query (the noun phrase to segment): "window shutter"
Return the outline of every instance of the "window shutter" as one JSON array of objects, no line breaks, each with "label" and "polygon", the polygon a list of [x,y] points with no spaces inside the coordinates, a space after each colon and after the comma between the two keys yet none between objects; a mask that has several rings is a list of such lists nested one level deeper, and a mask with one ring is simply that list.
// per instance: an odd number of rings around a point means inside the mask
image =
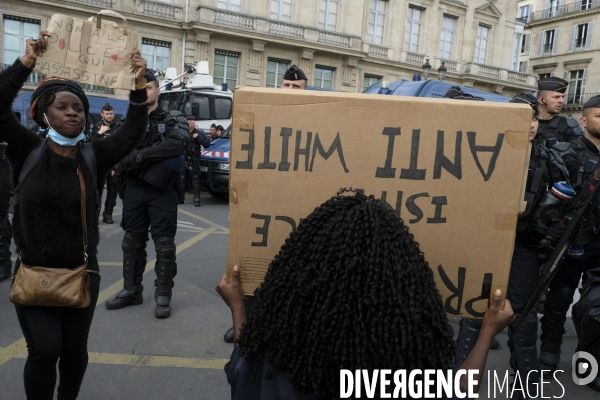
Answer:
[{"label": "window shutter", "polygon": [[560,36],[560,30],[561,29],[557,28],[554,33],[554,39],[553,43],[552,54],[557,54],[558,52],[558,48]]},{"label": "window shutter", "polygon": [[582,83],[581,95],[583,96],[585,94],[587,81],[588,73],[588,69],[584,69]]},{"label": "window shutter", "polygon": [[525,34],[525,39],[524,52],[528,52],[530,51],[531,39],[531,34]]},{"label": "window shutter", "polygon": [[543,43],[545,31],[541,31],[539,35],[538,45],[537,54],[538,57],[542,55],[543,49]]},{"label": "window shutter", "polygon": [[592,45],[592,41],[594,28],[594,22],[589,22],[588,25],[587,36],[586,38],[585,49],[588,50],[590,49]]},{"label": "window shutter", "polygon": [[568,47],[568,52],[570,52],[574,51],[574,46],[576,39],[576,31],[577,27],[578,26],[574,25],[570,27],[570,33]]},{"label": "window shutter", "polygon": [[548,0],[544,2],[544,11],[543,16],[544,18],[548,18],[550,14],[550,0],[549,2]]}]

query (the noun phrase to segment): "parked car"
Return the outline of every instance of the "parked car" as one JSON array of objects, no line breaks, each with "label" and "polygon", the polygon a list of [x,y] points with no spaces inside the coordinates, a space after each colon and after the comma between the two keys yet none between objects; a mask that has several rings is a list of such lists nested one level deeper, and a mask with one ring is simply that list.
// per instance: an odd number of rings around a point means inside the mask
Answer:
[{"label": "parked car", "polygon": [[228,195],[229,183],[230,153],[230,139],[231,125],[223,133],[220,138],[211,143],[210,148],[202,150],[200,158],[200,176],[202,184],[206,186],[211,196],[216,197],[223,197]]}]

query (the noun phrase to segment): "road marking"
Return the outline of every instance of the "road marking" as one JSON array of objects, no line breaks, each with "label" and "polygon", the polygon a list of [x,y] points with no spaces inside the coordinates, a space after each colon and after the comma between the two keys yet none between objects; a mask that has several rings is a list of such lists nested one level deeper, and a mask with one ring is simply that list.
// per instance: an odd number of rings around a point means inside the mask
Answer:
[{"label": "road marking", "polygon": [[[207,369],[223,369],[225,365],[229,360],[227,359],[212,359],[194,358],[167,356],[141,355],[117,354],[89,352],[89,363],[119,365],[127,365],[149,367],[165,367]],[[27,358],[27,352],[23,351],[15,355],[15,358],[23,359]]]},{"label": "road marking", "polygon": [[226,233],[228,233],[229,229],[221,225],[215,223],[209,220],[182,209],[180,208],[178,211],[191,217],[197,219],[210,225],[210,226],[218,228],[222,230]]},{"label": "road marking", "polygon": [[[0,365],[2,365],[18,354],[26,349],[26,343],[24,338],[22,338],[1,350],[0,351]],[[185,250],[217,230],[218,227],[213,226],[191,238],[180,245],[177,246],[177,254]],[[121,290],[123,283],[123,279],[121,279],[100,292],[96,306],[97,306]],[[156,260],[155,259],[147,263],[145,273],[146,274],[154,269]]]},{"label": "road marking", "polygon": [[[178,254],[204,238],[214,232],[218,228],[212,227],[189,239],[180,245],[177,246],[176,254]],[[123,279],[121,279],[116,282],[110,286],[101,291],[98,298],[97,305],[103,302],[120,291],[123,286]],[[146,264],[145,275],[149,272],[154,269],[155,265],[156,259],[154,259]]]}]

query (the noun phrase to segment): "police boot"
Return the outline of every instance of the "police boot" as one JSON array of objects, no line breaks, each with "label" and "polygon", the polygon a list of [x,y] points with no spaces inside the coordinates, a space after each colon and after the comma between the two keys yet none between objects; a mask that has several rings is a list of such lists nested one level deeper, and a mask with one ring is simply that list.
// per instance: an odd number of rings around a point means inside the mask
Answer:
[{"label": "police boot", "polygon": [[562,338],[565,332],[564,325],[566,321],[566,315],[573,299],[575,289],[564,287],[552,287],[547,295],[545,303],[544,316],[541,318],[542,328],[539,364],[541,370],[548,370],[551,372],[544,372],[544,377],[550,378],[558,365],[560,361]]},{"label": "police boot", "polygon": [[[539,370],[537,356],[537,348],[536,344],[537,338],[538,323],[536,314],[531,314],[523,325],[519,329],[515,329],[514,323],[510,325],[508,330],[509,338],[508,345],[511,353],[510,364],[513,370],[519,374],[519,380],[515,379],[515,384],[518,388],[513,392],[519,394],[521,398],[525,399],[538,397]],[[530,374],[529,371],[537,371]]]},{"label": "police boot", "polygon": [[135,276],[135,267],[137,256],[136,250],[139,244],[139,239],[129,232],[126,232],[122,243],[123,255],[123,270],[124,288],[112,299],[106,301],[105,305],[107,309],[120,309],[128,305],[138,305],[143,303],[143,296],[142,275]]},{"label": "police boot", "polygon": [[200,199],[201,185],[200,181],[200,177],[197,172],[192,175],[192,183],[194,195],[194,206],[199,208],[201,204]]},{"label": "police boot", "polygon": [[107,194],[103,216],[103,222],[109,224],[113,224],[114,222],[112,216],[113,212],[116,202],[117,192],[116,187],[107,185]]},{"label": "police boot", "polygon": [[454,365],[454,369],[458,369],[464,362],[472,350],[478,338],[482,323],[482,319],[462,318],[460,321],[460,327],[457,341],[457,357]]},{"label": "police boot", "polygon": [[163,236],[154,239],[156,251],[158,256],[155,266],[155,270],[157,277],[155,281],[155,291],[154,295],[156,304],[155,313],[155,318],[168,318],[171,313],[171,309],[170,305],[172,294],[172,288],[174,285],[173,278],[176,274],[176,268],[175,257],[176,249],[173,237]]}]

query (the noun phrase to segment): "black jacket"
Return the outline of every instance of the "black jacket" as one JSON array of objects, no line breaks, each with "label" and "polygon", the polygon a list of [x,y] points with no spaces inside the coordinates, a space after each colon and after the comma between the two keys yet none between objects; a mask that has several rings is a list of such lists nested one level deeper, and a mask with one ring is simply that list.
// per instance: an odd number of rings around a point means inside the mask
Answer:
[{"label": "black jacket", "polygon": [[[98,223],[98,210],[95,199],[96,188],[92,187],[92,178],[81,153],[73,159],[58,155],[48,146],[19,189],[19,201],[14,210],[13,225],[13,233],[15,242],[22,254],[24,264],[51,267],[73,268],[83,264],[82,229],[80,206],[80,189],[76,171],[78,167],[82,168],[86,186],[88,241],[88,254],[95,254],[99,240]],[[8,142],[7,155],[13,168],[12,173],[13,183],[17,182],[26,157],[40,143],[41,138],[26,127],[22,126],[11,111],[12,103],[27,78],[32,71],[17,60],[13,65],[0,74],[0,132],[0,141]],[[93,142],[97,166],[97,183],[103,182],[108,170],[134,148],[144,132],[144,128],[147,124],[147,110],[145,106],[129,106],[127,121],[117,133],[106,139]],[[146,101],[147,97],[145,89],[130,92],[130,101],[138,103]]]},{"label": "black jacket", "polygon": [[[96,139],[100,139],[108,137],[117,132],[117,125],[116,121],[113,120],[113,122],[109,124],[106,124],[103,122],[99,124],[95,127],[94,128],[91,135],[92,140]],[[103,125],[106,125],[110,128],[103,133],[104,134],[99,134],[98,132]]]},{"label": "black jacket", "polygon": [[[202,130],[194,129],[189,133],[190,143],[196,155],[196,156],[200,156],[201,152],[201,147],[205,148],[209,148],[211,143],[210,139]],[[194,133],[199,135],[195,138],[193,138]]]}]

